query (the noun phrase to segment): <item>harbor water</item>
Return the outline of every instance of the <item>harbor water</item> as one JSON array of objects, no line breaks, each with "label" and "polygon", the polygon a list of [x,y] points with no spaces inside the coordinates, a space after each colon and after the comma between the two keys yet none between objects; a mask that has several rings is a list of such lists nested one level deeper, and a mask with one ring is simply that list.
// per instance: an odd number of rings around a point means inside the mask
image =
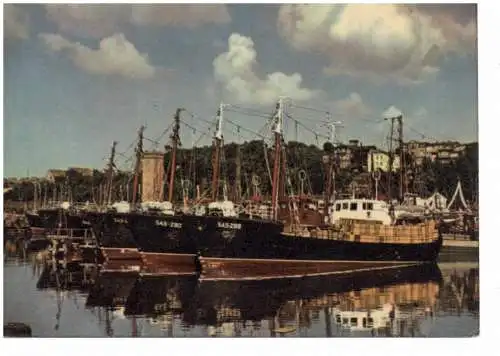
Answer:
[{"label": "harbor water", "polygon": [[4,250],[4,323],[17,322],[26,324],[31,328],[33,337],[296,337],[467,337],[479,335],[479,262],[443,262],[431,267],[420,267],[416,270],[397,269],[373,275],[324,276],[320,278],[279,279],[268,281],[202,281],[195,275],[142,275],[135,272],[112,273],[100,271],[97,265],[44,260],[42,254]]}]

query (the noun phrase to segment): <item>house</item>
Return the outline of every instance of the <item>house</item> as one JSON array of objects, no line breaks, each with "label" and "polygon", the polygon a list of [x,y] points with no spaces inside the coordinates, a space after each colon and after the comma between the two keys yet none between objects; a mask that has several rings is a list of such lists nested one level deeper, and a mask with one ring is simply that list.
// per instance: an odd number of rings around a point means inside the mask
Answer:
[{"label": "house", "polygon": [[82,176],[86,177],[90,177],[93,176],[93,169],[91,168],[75,167],[71,167],[66,171],[70,171],[70,170],[75,172]]},{"label": "house", "polygon": [[413,157],[414,162],[417,166],[422,165],[425,159],[427,158],[434,162],[438,161],[444,164],[449,164],[466,154],[466,145],[460,143],[455,141],[432,142],[412,141],[407,142],[408,151]]},{"label": "house", "polygon": [[[367,157],[367,168],[368,172],[374,172],[378,171],[385,172],[389,172],[390,168],[389,167],[390,164],[389,159],[389,155],[387,152],[380,150],[375,150],[373,149],[368,152]],[[395,172],[400,169],[400,156],[395,154],[393,157],[392,167],[392,171]]]},{"label": "house", "polygon": [[66,170],[58,169],[51,169],[49,170],[48,171],[46,177],[47,180],[52,183],[56,182],[56,180],[60,180],[66,178]]},{"label": "house", "polygon": [[364,146],[359,140],[355,139],[351,139],[347,144],[342,144],[337,146],[335,151],[338,158],[338,165],[341,170],[349,170],[356,171],[360,173],[366,170],[368,163],[366,159],[367,153],[371,150],[375,149],[375,146]]}]

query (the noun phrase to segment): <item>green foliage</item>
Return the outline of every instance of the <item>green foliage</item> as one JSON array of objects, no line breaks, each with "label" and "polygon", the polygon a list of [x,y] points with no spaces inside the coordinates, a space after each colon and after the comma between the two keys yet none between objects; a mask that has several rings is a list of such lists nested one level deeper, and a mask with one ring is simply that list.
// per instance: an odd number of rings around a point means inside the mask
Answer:
[{"label": "green foliage", "polygon": [[[464,157],[451,164],[445,165],[426,160],[418,172],[428,195],[437,190],[450,197],[456,186],[457,178],[461,180],[465,198],[473,201],[478,196],[478,144],[468,144]],[[299,172],[304,169],[307,179],[304,183],[305,191],[321,195],[324,188],[324,171],[322,161],[324,151],[316,146],[293,141],[287,143],[287,152],[286,157],[289,177],[296,194],[300,186]],[[181,179],[189,179],[191,183],[191,193],[193,197],[197,183],[202,192],[207,189],[212,177],[212,146],[206,146],[193,149],[178,149],[175,177],[175,200],[181,199],[182,195]],[[271,147],[264,147],[263,141],[244,142],[239,148],[241,163],[241,180],[242,192],[252,192],[251,180],[253,175],[260,177],[260,189],[263,194],[271,194],[271,185],[265,155],[266,151],[271,172],[273,163],[273,153]],[[43,197],[46,189],[49,201],[57,193],[70,191],[74,201],[93,201],[97,199],[107,176],[102,172],[95,170],[93,176],[82,176],[77,171],[69,170],[65,178],[59,179],[54,183],[40,183],[39,196]],[[220,180],[226,180],[230,191],[235,184],[238,145],[234,143],[224,145]],[[132,185],[132,178],[130,173],[119,172],[114,174],[114,199],[126,198],[127,188],[131,197]],[[34,183],[24,182],[15,185],[13,190],[5,195],[5,200],[32,201],[34,196]],[[349,185],[357,172],[349,170],[336,170],[335,185],[337,192],[349,191]],[[168,153],[165,157],[165,172],[168,172],[169,162]],[[394,174],[393,183],[397,185],[398,177]],[[382,178],[380,191],[385,192]],[[121,185],[121,189],[115,188]],[[393,187],[395,193],[397,188]]]}]

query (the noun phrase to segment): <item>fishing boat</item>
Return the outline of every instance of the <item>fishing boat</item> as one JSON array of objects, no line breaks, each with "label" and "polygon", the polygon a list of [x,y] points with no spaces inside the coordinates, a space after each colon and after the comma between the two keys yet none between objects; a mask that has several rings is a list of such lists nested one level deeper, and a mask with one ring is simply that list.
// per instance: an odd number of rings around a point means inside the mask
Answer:
[{"label": "fishing boat", "polygon": [[103,198],[104,206],[97,210],[90,210],[85,212],[85,219],[90,225],[93,231],[97,245],[103,256],[105,261],[116,260],[140,260],[139,252],[130,227],[131,211],[137,199],[138,182],[138,178],[140,163],[140,157],[142,153],[142,142],[144,127],[139,128],[139,138],[136,151],[137,153],[134,175],[134,180],[132,202],[124,201],[120,201],[112,203],[112,192],[115,152],[117,143],[113,142],[107,170],[107,179],[104,200]]},{"label": "fishing boat", "polygon": [[142,212],[135,212],[130,215],[129,225],[132,231],[144,265],[177,265],[194,266],[196,257],[196,249],[191,240],[185,235],[184,226],[185,223],[183,213],[176,211],[173,204],[174,196],[175,176],[177,165],[177,149],[180,144],[180,117],[181,113],[184,109],[178,108],[175,114],[171,138],[172,148],[171,146],[169,165],[167,174],[169,182],[168,189],[168,196],[166,201],[158,202],[144,203]]},{"label": "fishing boat", "polygon": [[[280,234],[255,231],[250,234],[229,234],[214,238],[198,238],[197,243],[200,254],[199,258],[202,269],[202,278],[272,278],[283,273],[299,276],[306,274],[342,273],[372,268],[383,269],[435,261],[442,245],[442,239],[434,220],[401,214],[396,217],[393,208],[376,201],[365,201],[353,199],[336,203],[334,214],[334,225],[324,224],[318,226],[302,225],[296,216],[284,232]],[[279,208],[284,204],[278,204],[279,189],[282,185],[284,160],[282,156],[283,99],[280,99],[274,125],[275,144],[275,152],[272,191],[272,218],[277,221]],[[329,182],[331,161],[327,154],[323,160],[328,166],[326,177]],[[295,201],[291,198],[288,204],[292,213],[297,211]],[[193,230],[199,227],[193,223]],[[330,205],[327,199],[325,206]]]},{"label": "fishing boat", "polygon": [[199,255],[203,258],[210,256],[238,257],[240,247],[245,246],[254,249],[254,253],[258,253],[261,247],[251,243],[257,236],[272,238],[279,235],[283,230],[284,224],[276,219],[268,219],[259,215],[255,216],[249,214],[228,199],[227,188],[223,184],[223,199],[219,200],[219,181],[221,154],[223,143],[222,125],[223,121],[224,106],[221,102],[217,115],[217,126],[213,141],[212,179],[211,202],[202,206],[195,206],[197,213],[184,215],[184,233],[193,243]]},{"label": "fishing boat", "polygon": [[[133,189],[131,202],[123,201],[114,203],[101,212],[89,212],[88,217],[92,223],[99,246],[106,260],[134,260],[141,261],[141,264],[176,263],[194,265],[195,259],[195,250],[190,246],[183,245],[181,237],[183,218],[176,212],[172,203],[175,171],[176,165],[175,161],[177,146],[179,142],[179,132],[180,114],[183,109],[177,109],[175,116],[172,138],[173,146],[169,171],[170,177],[170,182],[168,200],[163,202],[162,191],[160,188],[160,194],[155,194],[157,200],[150,201],[144,196],[143,191],[144,180],[139,185],[139,176],[143,173],[144,158],[149,155],[155,158],[163,158],[163,152],[143,152],[144,127],[140,127],[136,155],[136,162],[134,172]],[[110,160],[108,174],[108,187],[111,183],[114,152],[113,148]],[[155,192],[158,184],[163,184],[163,178],[155,176]],[[139,202],[139,193],[141,189],[140,198],[147,200]]]},{"label": "fishing boat", "polygon": [[53,233],[57,231],[72,231],[74,236],[83,236],[84,230],[89,226],[86,226],[81,212],[73,205],[69,201],[65,201],[50,207],[44,207],[30,212],[26,212],[25,214],[29,227],[31,236],[38,236],[43,235],[46,233]]}]

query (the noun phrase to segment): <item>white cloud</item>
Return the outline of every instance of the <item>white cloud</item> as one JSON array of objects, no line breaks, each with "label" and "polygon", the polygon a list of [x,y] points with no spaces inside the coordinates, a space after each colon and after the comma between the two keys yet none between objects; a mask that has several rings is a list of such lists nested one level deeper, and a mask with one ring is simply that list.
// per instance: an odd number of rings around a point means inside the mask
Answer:
[{"label": "white cloud", "polygon": [[348,98],[341,99],[333,102],[332,106],[334,114],[338,116],[359,117],[367,116],[366,115],[372,111],[364,102],[361,96],[358,93],[354,92],[349,94]]},{"label": "white cloud", "polygon": [[221,84],[223,88],[231,97],[231,99],[243,103],[267,105],[276,101],[279,96],[286,96],[296,101],[308,100],[315,96],[318,92],[302,87],[302,77],[299,73],[295,73],[288,75],[281,72],[275,72],[267,75],[265,79],[261,79],[255,72],[255,68],[257,65],[257,54],[254,48],[254,43],[252,39],[241,35],[237,33],[233,33],[228,40],[228,50],[215,58],[213,62],[215,80]]},{"label": "white cloud", "polygon": [[111,35],[116,32],[120,32],[121,26],[128,24],[139,26],[180,26],[193,28],[202,25],[210,23],[223,24],[232,21],[225,5],[212,4],[198,5],[187,4],[183,5],[159,4],[137,4],[133,5],[121,4],[74,4],[68,5],[50,4],[45,6],[47,17],[58,25],[60,32],[86,37],[94,37],[98,38]]},{"label": "white cloud", "polygon": [[144,79],[152,77],[155,72],[155,68],[150,65],[147,54],[139,53],[132,43],[127,40],[124,35],[120,33],[103,39],[99,42],[99,48],[94,50],[83,45],[77,42],[72,42],[57,34],[40,34],[39,36],[52,52],[65,51],[76,66],[90,73],[97,74],[114,75],[118,75],[135,79]]},{"label": "white cloud", "polygon": [[396,107],[395,106],[391,106],[383,112],[382,115],[383,118],[390,118],[397,117],[403,115],[402,111]]},{"label": "white cloud", "polygon": [[366,76],[377,79],[393,79],[403,84],[418,83],[435,74],[439,69],[439,64],[443,55],[451,52],[474,53],[476,33],[475,17],[469,14],[468,18],[460,23],[449,12],[443,11],[436,13],[422,7],[384,4],[314,5],[297,5],[287,4],[280,7],[278,19],[278,31],[296,50],[321,52],[331,58],[331,63],[324,72],[334,75]]},{"label": "white cloud", "polygon": [[7,39],[18,40],[27,39],[29,36],[29,32],[28,17],[21,8],[22,7],[16,5],[10,4],[4,4],[4,37]]}]

